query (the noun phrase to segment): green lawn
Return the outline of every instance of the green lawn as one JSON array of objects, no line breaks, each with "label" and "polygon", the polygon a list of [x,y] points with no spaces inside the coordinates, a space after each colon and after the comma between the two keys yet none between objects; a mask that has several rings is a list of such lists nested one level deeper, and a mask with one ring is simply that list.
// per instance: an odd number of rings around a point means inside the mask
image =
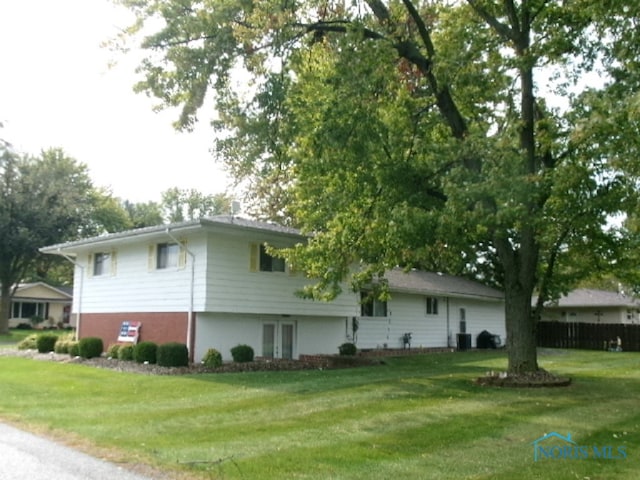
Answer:
[{"label": "green lawn", "polygon": [[24,330],[12,329],[8,335],[0,335],[0,347],[13,346],[29,335],[37,332],[33,330]]},{"label": "green lawn", "polygon": [[[574,379],[568,388],[502,389],[476,387],[471,380],[489,370],[502,370],[507,362],[502,352],[460,352],[391,359],[383,366],[343,370],[199,375],[179,377],[138,375],[101,370],[86,366],[0,357],[0,417],[26,427],[55,434],[68,431],[75,440],[82,439],[95,448],[113,450],[117,462],[142,461],[163,468],[189,472],[196,478],[253,479],[587,479],[636,479],[640,468],[640,354],[546,350],[539,355],[542,367]],[[550,431],[570,435],[578,445],[601,451],[624,449],[627,458],[535,459],[532,442]]]},{"label": "green lawn", "polygon": [[61,330],[35,330],[11,329],[9,335],[0,335],[0,348],[7,347],[14,347],[21,341],[25,338],[31,335],[44,333],[51,334],[60,335],[60,336],[68,334],[71,331]]}]

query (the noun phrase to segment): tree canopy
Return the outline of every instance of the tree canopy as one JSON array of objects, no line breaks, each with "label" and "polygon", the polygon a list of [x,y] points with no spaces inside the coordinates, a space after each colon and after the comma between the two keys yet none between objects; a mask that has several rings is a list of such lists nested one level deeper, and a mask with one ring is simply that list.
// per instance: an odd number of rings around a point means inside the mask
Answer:
[{"label": "tree canopy", "polygon": [[610,224],[611,218],[637,208],[640,28],[640,4],[634,0],[520,0],[415,1],[407,0],[323,1],[119,0],[135,12],[138,20],[127,34],[140,37],[149,54],[138,68],[143,78],[136,88],[158,97],[162,106],[182,107],[177,127],[190,129],[209,96],[216,111],[217,153],[238,179],[246,182],[258,213],[314,233],[309,243],[283,253],[296,265],[317,280],[305,293],[317,299],[338,295],[342,280],[351,279],[354,288],[383,279],[386,270],[397,265],[468,274],[505,290],[509,370],[514,373],[537,371],[535,324],[539,307],[530,306],[534,290],[542,301],[570,288],[580,278],[620,261],[628,244],[627,232]]},{"label": "tree canopy", "polygon": [[6,144],[0,146],[0,332],[7,333],[9,313],[12,290],[20,282],[26,280],[48,280],[50,270],[55,281],[70,277],[70,271],[58,263],[43,257],[37,250],[41,247],[109,231],[117,231],[123,226],[124,216],[114,199],[105,191],[94,188],[85,166],[70,158],[60,149],[51,149],[43,151],[40,156],[19,155]]}]

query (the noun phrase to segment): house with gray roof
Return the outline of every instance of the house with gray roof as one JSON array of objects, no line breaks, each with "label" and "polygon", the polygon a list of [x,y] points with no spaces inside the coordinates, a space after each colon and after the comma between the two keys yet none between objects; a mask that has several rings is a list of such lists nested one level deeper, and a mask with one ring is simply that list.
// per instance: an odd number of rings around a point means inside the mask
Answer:
[{"label": "house with gray roof", "polygon": [[593,289],[575,289],[556,301],[545,303],[541,320],[546,321],[553,321],[608,324],[639,324],[640,301],[633,296],[618,292]]},{"label": "house with gray roof", "polygon": [[199,361],[210,347],[219,350],[225,359],[230,359],[230,349],[240,343],[252,346],[256,356],[270,358],[297,358],[302,354],[334,354],[342,343],[352,341],[360,348],[400,348],[406,345],[406,334],[411,334],[410,346],[439,347],[455,346],[457,333],[473,337],[485,329],[505,338],[504,303],[502,293],[466,279],[425,272],[394,270],[388,273],[391,296],[385,303],[368,297],[365,292],[354,292],[345,286],[343,293],[331,302],[312,301],[301,298],[295,293],[311,281],[280,258],[271,256],[265,246],[288,247],[307,240],[298,230],[232,216],[217,216],[198,220],[133,230],[44,247],[41,252],[63,256],[74,265],[73,311],[77,320],[79,337],[97,336],[103,339],[105,347],[118,341],[124,328],[136,325],[136,339],[163,343],[171,341],[187,344],[193,361]]}]

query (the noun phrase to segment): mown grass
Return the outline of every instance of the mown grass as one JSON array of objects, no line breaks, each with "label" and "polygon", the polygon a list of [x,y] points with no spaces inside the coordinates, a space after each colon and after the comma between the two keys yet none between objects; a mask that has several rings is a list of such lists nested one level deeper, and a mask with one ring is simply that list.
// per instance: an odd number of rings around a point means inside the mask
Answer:
[{"label": "mown grass", "polygon": [[9,334],[0,335],[0,348],[6,347],[7,348],[15,346],[27,337],[31,335],[44,334],[65,335],[70,332],[66,330],[42,330],[30,329],[32,330],[24,329],[10,329]]},{"label": "mown grass", "polygon": [[4,334],[0,335],[0,348],[5,347],[12,346],[18,343],[25,338],[36,332],[33,330],[29,330],[11,329],[8,334]]},{"label": "mown grass", "polygon": [[[459,352],[389,359],[386,365],[344,370],[199,375],[178,377],[127,374],[84,366],[5,357],[0,358],[0,417],[37,429],[55,433],[68,432],[98,447],[113,449],[119,462],[143,461],[159,467],[187,472],[195,478],[253,479],[539,479],[635,479],[640,468],[639,354],[598,352],[547,350],[540,353],[541,366],[556,373],[573,377],[573,384],[568,388],[500,389],[475,386],[471,380],[487,371],[504,369],[506,360],[502,352]],[[551,431],[568,434],[580,445],[626,447],[626,459],[545,459],[534,462],[532,441]]]}]

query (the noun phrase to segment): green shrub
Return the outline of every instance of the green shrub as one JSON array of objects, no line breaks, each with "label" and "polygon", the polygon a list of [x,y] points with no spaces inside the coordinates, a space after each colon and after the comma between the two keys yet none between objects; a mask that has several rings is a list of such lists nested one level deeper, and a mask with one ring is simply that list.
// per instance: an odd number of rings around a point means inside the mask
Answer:
[{"label": "green shrub", "polygon": [[209,368],[216,368],[222,365],[223,362],[221,353],[217,350],[213,348],[209,348],[205,354],[202,359],[202,364]]},{"label": "green shrub", "polygon": [[143,363],[147,362],[150,364],[155,364],[157,357],[157,349],[158,347],[156,343],[149,341],[144,341],[135,345],[133,355],[134,360],[139,363]]},{"label": "green shrub", "polygon": [[349,342],[345,342],[347,343],[344,343],[338,347],[339,351],[339,354],[343,356],[353,356],[357,353],[357,348],[355,344]]},{"label": "green shrub", "polygon": [[231,354],[234,361],[240,363],[245,362],[249,362],[253,361],[254,357],[254,351],[252,347],[248,345],[237,345],[231,349]]},{"label": "green shrub", "polygon": [[127,361],[132,361],[134,358],[134,346],[132,345],[122,345],[118,350],[118,354],[117,358],[120,360]]},{"label": "green shrub", "polygon": [[71,341],[69,342],[68,343],[68,350],[69,356],[74,358],[80,356],[79,346],[79,342],[75,341]]},{"label": "green shrub", "polygon": [[88,359],[101,356],[104,348],[102,339],[98,337],[87,337],[79,340],[78,344],[79,350],[79,356],[82,358]]},{"label": "green shrub", "polygon": [[48,353],[54,351],[55,344],[58,339],[58,336],[54,334],[41,334],[37,336],[36,343],[36,347],[39,353]]},{"label": "green shrub", "polygon": [[188,366],[189,362],[189,355],[187,346],[184,344],[176,342],[170,342],[158,346],[157,353],[157,363],[159,366],[170,367],[179,367]]},{"label": "green shrub", "polygon": [[75,337],[73,333],[68,333],[63,335],[59,336],[57,341],[55,344],[54,349],[55,353],[62,354],[69,354],[70,345],[75,342],[74,337]]},{"label": "green shrub", "polygon": [[26,337],[21,341],[19,343],[17,348],[20,350],[25,350],[36,349],[37,347],[36,343],[38,336],[37,334],[33,334]]},{"label": "green shrub", "polygon": [[[44,322],[45,319],[41,316],[37,315],[34,315],[30,317],[30,322],[31,320],[32,325],[36,326]],[[45,352],[41,352],[39,353],[43,353]]]},{"label": "green shrub", "polygon": [[121,346],[120,344],[113,344],[108,347],[107,352],[107,357],[117,359],[118,357],[118,353]]}]

